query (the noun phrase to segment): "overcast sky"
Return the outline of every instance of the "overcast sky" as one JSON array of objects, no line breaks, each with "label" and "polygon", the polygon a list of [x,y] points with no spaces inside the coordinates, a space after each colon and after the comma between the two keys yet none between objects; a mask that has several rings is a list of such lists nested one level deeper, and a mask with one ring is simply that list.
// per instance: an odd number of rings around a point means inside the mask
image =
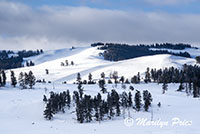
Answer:
[{"label": "overcast sky", "polygon": [[200,0],[0,0],[0,49],[35,49],[40,48],[47,49],[64,48],[72,46],[88,46],[93,42],[101,41],[102,42],[115,42],[136,44],[137,43],[145,43],[168,42],[176,43],[180,42],[185,43],[191,43],[198,46],[200,43]]}]

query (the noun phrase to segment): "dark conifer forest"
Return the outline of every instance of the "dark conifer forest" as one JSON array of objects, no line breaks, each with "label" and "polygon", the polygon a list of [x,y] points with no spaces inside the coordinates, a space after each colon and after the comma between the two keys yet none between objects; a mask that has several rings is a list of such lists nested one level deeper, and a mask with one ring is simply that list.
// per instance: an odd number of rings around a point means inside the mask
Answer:
[{"label": "dark conifer forest", "polygon": [[[142,44],[138,45],[133,45],[114,43],[94,43],[90,45],[94,47],[98,45],[98,49],[103,50],[104,50],[104,52],[99,54],[104,57],[105,60],[116,61],[124,60],[138,57],[145,56],[160,54],[168,54],[190,58],[191,57],[189,53],[187,52],[182,52],[176,53],[170,52],[166,50],[151,50],[151,48],[156,48],[160,49],[161,48],[177,50],[182,50],[186,48],[192,48],[192,46],[187,44],[177,44],[165,43],[161,44],[145,45]],[[194,49],[196,49],[195,47]]]}]

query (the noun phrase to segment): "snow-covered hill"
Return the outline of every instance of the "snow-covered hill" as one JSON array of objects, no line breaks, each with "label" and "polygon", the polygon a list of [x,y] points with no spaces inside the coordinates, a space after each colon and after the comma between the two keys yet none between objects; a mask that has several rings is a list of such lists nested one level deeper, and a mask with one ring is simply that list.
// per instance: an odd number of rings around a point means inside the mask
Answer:
[{"label": "snow-covered hill", "polygon": [[[119,75],[123,75],[128,78],[129,78],[135,75],[139,72],[143,73],[147,67],[160,69],[161,68],[174,66],[180,68],[184,63],[191,64],[195,64],[195,59],[189,58],[179,57],[166,54],[150,56],[146,56],[117,62],[105,61],[102,57],[98,56],[101,51],[94,47],[82,47],[84,48],[68,49],[63,49],[51,51],[47,51],[40,55],[28,58],[30,60],[31,60],[37,64],[32,67],[27,67],[16,69],[14,69],[17,75],[21,72],[26,72],[32,70],[37,77],[37,79],[44,79],[48,81],[61,82],[66,81],[69,83],[75,82],[74,81],[78,72],[80,72],[83,79],[87,79],[89,73],[92,73],[93,78],[100,78],[100,73],[105,72],[107,77],[112,71],[118,71]],[[61,66],[61,62],[65,62],[65,60],[74,61],[75,65],[73,66]],[[47,76],[45,73],[45,69],[49,69],[49,73]]]},{"label": "snow-covered hill", "polygon": [[[95,121],[90,123],[80,124],[75,120],[76,116],[73,110],[75,109],[67,110],[65,114],[61,113],[56,114],[51,122],[44,119],[43,112],[45,105],[42,100],[44,94],[48,96],[50,91],[59,92],[69,90],[71,94],[77,89],[77,85],[69,84],[62,84],[63,81],[67,81],[67,83],[72,83],[75,81],[77,73],[80,72],[83,79],[87,79],[89,73],[92,73],[94,79],[98,79],[101,72],[105,72],[106,76],[108,76],[110,72],[118,71],[119,75],[123,75],[128,78],[131,77],[139,72],[144,73],[147,67],[159,69],[172,66],[181,68],[184,63],[195,65],[195,59],[191,58],[186,58],[169,55],[161,55],[147,56],[116,62],[105,61],[99,54],[100,51],[93,47],[84,47],[86,48],[66,49],[54,50],[45,52],[41,55],[31,57],[25,60],[31,60],[36,63],[36,66],[13,69],[17,77],[20,72],[26,72],[32,70],[37,79],[44,79],[47,81],[51,81],[54,83],[37,83],[33,89],[20,90],[18,87],[14,88],[9,83],[4,87],[0,87],[0,134],[61,134],[65,133],[74,134],[120,134],[124,133],[129,134],[137,133],[144,134],[199,134],[200,129],[199,128],[200,120],[199,115],[200,111],[199,107],[200,103],[199,99],[195,99],[182,92],[177,92],[178,84],[169,84],[169,90],[164,94],[162,94],[162,86],[155,83],[147,84],[131,84],[134,88],[142,92],[144,90],[149,90],[153,97],[153,101],[152,106],[149,112],[137,112],[133,109],[130,110],[131,116],[135,122],[131,126],[127,127],[128,122],[124,122],[123,117],[116,117],[112,120],[107,120],[100,123]],[[84,85],[84,93],[94,96],[100,91],[98,85]],[[136,120],[139,118],[146,119],[149,121],[155,121],[154,125],[138,125]],[[61,62],[65,62],[65,60],[74,61],[75,65],[73,66],[61,66]],[[120,93],[125,90],[121,88],[121,84],[114,88]],[[109,92],[114,86],[114,85],[105,85]],[[173,125],[173,118],[179,119],[179,122]],[[6,70],[8,82],[9,81],[10,71]],[[46,74],[45,69],[49,69],[49,75]],[[157,106],[158,102],[161,102],[161,108]],[[128,87],[129,85],[127,85],[126,93],[130,91]],[[128,111],[126,111],[126,118],[128,115]],[[131,91],[134,96],[135,91]],[[106,94],[102,95],[105,99]]]}]

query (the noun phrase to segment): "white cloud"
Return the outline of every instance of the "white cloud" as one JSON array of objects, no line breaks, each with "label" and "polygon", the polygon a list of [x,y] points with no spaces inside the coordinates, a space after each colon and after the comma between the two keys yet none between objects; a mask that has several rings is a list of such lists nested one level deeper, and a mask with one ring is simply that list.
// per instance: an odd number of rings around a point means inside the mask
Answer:
[{"label": "white cloud", "polygon": [[171,5],[182,4],[186,4],[191,3],[199,0],[144,0],[145,2],[155,5]]},{"label": "white cloud", "polygon": [[84,7],[65,7],[67,6],[57,7],[47,6],[36,8],[32,8],[22,4],[4,2],[0,2],[0,45],[1,49],[37,48],[44,48],[48,49],[66,47],[79,44],[82,45],[88,45],[93,42],[99,41],[108,42],[142,43],[151,42],[173,42],[200,43],[200,39],[198,35],[200,35],[200,15],[184,14],[172,14],[153,12],[140,12],[113,10],[107,10]]}]

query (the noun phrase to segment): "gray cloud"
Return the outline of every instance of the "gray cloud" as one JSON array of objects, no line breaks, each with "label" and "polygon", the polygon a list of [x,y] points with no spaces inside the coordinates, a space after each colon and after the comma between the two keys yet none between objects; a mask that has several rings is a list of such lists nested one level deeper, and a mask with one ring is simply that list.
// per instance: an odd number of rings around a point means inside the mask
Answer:
[{"label": "gray cloud", "polygon": [[73,7],[59,6],[61,7],[45,6],[36,8],[32,8],[23,4],[7,2],[0,2],[0,45],[1,49],[43,48],[48,49],[67,47],[74,45],[88,45],[93,42],[99,41],[106,42],[142,43],[165,42],[171,42],[198,43],[200,42],[199,34],[200,34],[200,14],[171,14],[159,12],[126,11],[97,9],[85,7]]}]

